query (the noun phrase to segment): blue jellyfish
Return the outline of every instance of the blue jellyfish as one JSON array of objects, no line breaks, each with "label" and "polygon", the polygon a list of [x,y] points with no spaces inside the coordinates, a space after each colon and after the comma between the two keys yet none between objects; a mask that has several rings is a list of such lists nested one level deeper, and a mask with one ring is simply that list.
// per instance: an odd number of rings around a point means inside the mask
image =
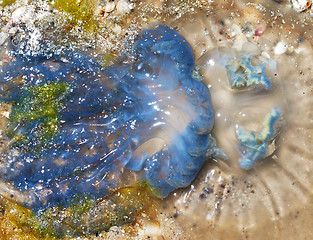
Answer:
[{"label": "blue jellyfish", "polygon": [[269,147],[273,142],[275,138],[276,132],[275,125],[278,121],[281,116],[280,110],[276,108],[272,108],[270,112],[266,115],[262,126],[262,130],[259,132],[248,130],[241,126],[236,129],[236,136],[239,142],[240,146],[240,150],[241,156],[238,161],[241,168],[247,170],[251,169],[255,164],[258,161],[265,158],[269,155]]},{"label": "blue jellyfish", "polygon": [[102,197],[109,193],[108,189],[116,184],[118,176],[126,169],[136,172],[140,177],[149,181],[159,192],[162,197],[166,197],[172,190],[188,186],[195,177],[204,162],[207,149],[213,141],[210,134],[213,124],[213,112],[208,90],[198,78],[193,78],[192,71],[195,65],[192,50],[187,41],[174,30],[164,25],[159,25],[141,31],[130,53],[121,57],[114,65],[104,67],[94,58],[82,52],[43,53],[35,56],[27,55],[14,55],[15,59],[3,67],[0,73],[0,101],[11,103],[12,109],[8,123],[7,135],[9,146],[2,154],[0,177],[2,181],[12,182],[17,189],[33,195],[38,199],[35,203],[23,203],[32,207],[64,203],[75,194],[87,194],[95,198]]},{"label": "blue jellyfish", "polygon": [[271,85],[272,85],[270,81],[267,77],[265,73],[265,67],[263,63],[256,65],[251,64],[252,59],[253,55],[249,56],[239,56],[231,59],[227,62],[226,67],[228,71],[230,80],[231,88],[236,89],[257,88],[267,90],[271,89]]}]

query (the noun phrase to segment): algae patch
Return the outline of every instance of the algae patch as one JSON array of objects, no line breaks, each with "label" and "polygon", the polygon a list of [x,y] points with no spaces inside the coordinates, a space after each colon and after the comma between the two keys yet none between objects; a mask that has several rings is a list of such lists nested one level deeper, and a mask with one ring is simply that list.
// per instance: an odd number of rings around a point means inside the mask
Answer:
[{"label": "algae patch", "polygon": [[131,186],[118,189],[108,196],[99,200],[95,200],[86,195],[76,195],[73,199],[66,207],[59,205],[41,209],[36,213],[6,198],[0,197],[0,236],[5,239],[9,236],[18,239],[65,239],[82,236],[87,237],[91,234],[97,234],[107,231],[113,226],[132,225],[136,223],[139,218],[147,217],[154,222],[155,210],[158,202],[158,198],[150,184],[145,180],[137,182],[136,186]]},{"label": "algae patch", "polygon": [[97,0],[54,0],[53,3],[54,7],[58,10],[62,12],[67,13],[66,14],[72,25],[80,25],[84,27],[88,30],[94,29],[96,21],[95,20],[95,9],[94,9],[97,4]]},{"label": "algae patch", "polygon": [[[69,84],[63,83],[49,83],[47,82],[40,86],[26,88],[23,92],[23,96],[12,106],[12,111],[10,115],[8,127],[8,135],[16,142],[28,143],[32,142],[39,147],[44,147],[55,138],[59,130],[60,125],[59,112],[63,105],[64,100],[69,90]],[[31,131],[31,134],[26,134],[29,129],[25,126],[32,126],[34,130]]]},{"label": "algae patch", "polygon": [[15,2],[17,1],[15,0],[1,0],[3,1],[0,0],[0,7],[3,7],[14,3]]}]

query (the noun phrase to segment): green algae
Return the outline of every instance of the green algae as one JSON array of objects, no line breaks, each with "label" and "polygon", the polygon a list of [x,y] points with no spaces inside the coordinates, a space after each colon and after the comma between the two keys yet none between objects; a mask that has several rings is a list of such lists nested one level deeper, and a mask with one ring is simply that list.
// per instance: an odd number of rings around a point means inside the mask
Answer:
[{"label": "green algae", "polygon": [[60,239],[68,239],[77,236],[82,236],[87,237],[87,235],[79,229],[84,227],[83,226],[80,218],[82,214],[87,214],[94,201],[85,197],[81,197],[72,201],[68,207],[64,208],[57,206],[47,208],[36,213],[31,210],[24,207],[11,200],[4,198],[0,198],[0,239],[35,239],[39,240]]},{"label": "green algae", "polygon": [[0,0],[0,6],[3,7],[14,3],[15,2],[17,1],[15,0],[1,0],[3,1]]},{"label": "green algae", "polygon": [[102,65],[103,66],[107,66],[112,64],[116,59],[118,55],[110,53],[108,54],[104,54],[101,59],[100,61]]},{"label": "green algae", "polygon": [[154,186],[147,180],[145,179],[141,179],[136,182],[137,187],[144,190],[151,195],[158,199],[162,199],[162,197],[159,190]]},{"label": "green algae", "polygon": [[15,239],[65,239],[82,236],[85,237],[107,231],[114,226],[133,225],[140,218],[144,215],[148,215],[150,220],[153,220],[158,201],[155,190],[145,179],[137,182],[135,186],[125,187],[116,190],[106,197],[97,201],[86,195],[80,195],[74,196],[72,201],[66,206],[58,205],[39,210],[37,213],[20,205],[13,201],[0,196],[0,239],[6,239],[6,237],[11,236]]},{"label": "green algae", "polygon": [[155,194],[156,192],[147,181],[143,180],[138,182],[135,187],[127,187],[119,189],[114,192],[110,195],[104,199],[98,202],[92,212],[95,217],[93,219],[90,225],[92,226],[94,234],[95,233],[103,231],[107,231],[113,226],[121,226],[125,224],[131,224],[135,223],[137,218],[141,216],[144,213],[150,216],[152,216],[156,205],[158,200]]},{"label": "green algae", "polygon": [[67,208],[66,213],[67,216],[69,216],[74,219],[78,219],[80,217],[84,214],[90,211],[90,210],[93,206],[95,201],[91,199],[87,196],[75,196]]},{"label": "green algae", "polygon": [[63,106],[64,100],[67,95],[69,89],[69,85],[65,83],[46,83],[42,85],[34,87],[30,87],[25,91],[26,93],[19,101],[13,104],[8,126],[8,136],[15,142],[21,142],[26,144],[30,142],[29,136],[25,135],[25,133],[15,131],[16,127],[21,125],[30,126],[35,124],[34,129],[34,134],[38,147],[46,147],[56,136],[59,130],[60,125],[59,112]]},{"label": "green algae", "polygon": [[72,26],[79,25],[84,27],[85,29],[90,30],[96,28],[95,9],[96,4],[97,6],[97,1],[95,0],[54,0],[53,3],[54,7],[58,10],[62,12],[66,13],[67,16]]},{"label": "green algae", "polygon": [[[62,208],[62,206],[56,206],[46,209],[41,215],[41,225],[47,227],[46,230],[51,236],[59,238],[82,236],[87,236],[91,234],[97,234],[108,230],[114,226],[122,226],[126,224],[134,224],[137,218],[143,213],[150,215],[154,210],[157,200],[150,185],[146,182],[142,181],[136,184],[136,186],[125,187],[118,189],[106,197],[96,201],[87,196],[75,196],[74,198],[66,208]],[[51,235],[52,229],[55,229],[55,232],[62,233],[64,235]],[[41,234],[44,232],[41,229]]]},{"label": "green algae", "polygon": [[0,198],[0,207],[1,211],[0,216],[0,239],[28,239],[32,240],[39,239],[53,239],[53,237],[46,237],[39,232],[36,228],[38,224],[39,219],[36,219],[32,211],[18,204],[11,200],[1,197]]}]

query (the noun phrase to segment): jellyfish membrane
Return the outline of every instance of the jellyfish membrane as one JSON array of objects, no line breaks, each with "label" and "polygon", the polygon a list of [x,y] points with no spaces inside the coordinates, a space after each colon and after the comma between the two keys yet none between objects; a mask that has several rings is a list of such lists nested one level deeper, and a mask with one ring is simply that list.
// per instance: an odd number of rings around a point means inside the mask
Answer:
[{"label": "jellyfish membrane", "polygon": [[240,126],[236,129],[236,136],[240,144],[241,154],[241,158],[238,160],[240,167],[247,170],[251,168],[257,161],[266,157],[269,155],[269,145],[274,141],[275,133],[275,124],[281,115],[280,109],[274,108],[267,114],[263,123],[263,127],[262,131],[258,132],[245,129],[244,127]]},{"label": "jellyfish membrane", "polygon": [[[195,177],[205,160],[204,156],[212,140],[210,134],[213,124],[213,113],[209,91],[198,78],[192,78],[192,71],[195,65],[192,49],[186,40],[174,30],[164,25],[157,25],[141,31],[134,44],[131,52],[110,66],[104,67],[89,55],[79,52],[47,53],[34,56],[28,55],[15,55],[15,59],[3,67],[0,74],[1,85],[0,92],[2,101],[12,103],[12,110],[9,122],[10,134],[7,134],[10,145],[2,154],[0,173],[2,181],[12,182],[16,188],[36,197],[36,202],[23,204],[32,207],[43,206],[66,202],[72,196],[78,194],[87,194],[96,198],[106,196],[109,188],[118,184],[117,177],[126,169],[136,172],[140,177],[149,181],[159,192],[162,197],[166,197],[172,190],[188,186]],[[50,96],[49,101],[45,101],[41,96]],[[42,104],[48,104],[49,111],[45,110]]]}]

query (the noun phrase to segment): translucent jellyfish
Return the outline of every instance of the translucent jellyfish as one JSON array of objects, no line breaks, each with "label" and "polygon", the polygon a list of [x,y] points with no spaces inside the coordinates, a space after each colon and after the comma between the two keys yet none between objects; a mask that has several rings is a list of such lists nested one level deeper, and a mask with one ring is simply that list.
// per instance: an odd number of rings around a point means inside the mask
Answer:
[{"label": "translucent jellyfish", "polygon": [[[197,66],[201,75],[204,77],[204,81],[212,90],[212,97],[213,105],[216,111],[216,119],[214,129],[214,134],[217,138],[217,142],[222,149],[227,158],[231,166],[238,166],[243,169],[247,170],[261,163],[264,158],[270,159],[270,157],[279,147],[280,134],[285,121],[281,116],[285,109],[283,101],[284,97],[280,88],[280,82],[275,76],[277,69],[276,62],[267,54],[260,51],[257,45],[248,42],[242,45],[242,51],[228,47],[220,47],[209,51],[200,57]],[[224,157],[219,156],[219,159],[227,159]],[[266,116],[262,126],[262,119]],[[215,154],[221,150],[214,150]],[[211,146],[210,150],[215,148]]]},{"label": "translucent jellyfish", "polygon": [[270,147],[273,142],[275,138],[275,133],[277,130],[277,125],[275,128],[275,124],[281,115],[280,111],[274,107],[269,114],[267,114],[263,123],[262,129],[260,132],[248,130],[242,126],[238,126],[236,130],[236,136],[239,142],[240,146],[241,157],[238,161],[241,168],[246,169],[252,168],[258,160],[265,158],[272,153],[269,151]]},{"label": "translucent jellyfish", "polygon": [[12,104],[12,109],[8,123],[7,137],[10,145],[2,154],[0,173],[2,181],[12,182],[16,188],[36,198],[35,202],[24,202],[25,205],[33,207],[65,202],[74,194],[87,194],[96,198],[108,195],[108,189],[119,184],[117,180],[124,168],[137,172],[140,177],[148,180],[159,192],[162,197],[166,197],[170,192],[177,188],[188,186],[195,177],[204,162],[204,156],[212,141],[210,134],[213,124],[213,114],[208,90],[202,82],[192,77],[192,71],[194,64],[192,49],[184,38],[172,29],[163,25],[158,25],[140,33],[133,46],[132,53],[119,59],[118,63],[104,68],[94,59],[86,54],[66,52],[59,54],[54,53],[34,56],[16,55],[14,60],[3,67],[0,74],[1,86],[1,100]]},{"label": "translucent jellyfish", "polygon": [[226,67],[229,72],[229,76],[230,80],[231,88],[238,89],[248,88],[251,87],[255,88],[257,87],[263,89],[269,90],[271,87],[271,82],[267,77],[265,73],[265,66],[261,63],[257,65],[253,65],[252,60],[252,56],[240,56],[229,60]]}]

